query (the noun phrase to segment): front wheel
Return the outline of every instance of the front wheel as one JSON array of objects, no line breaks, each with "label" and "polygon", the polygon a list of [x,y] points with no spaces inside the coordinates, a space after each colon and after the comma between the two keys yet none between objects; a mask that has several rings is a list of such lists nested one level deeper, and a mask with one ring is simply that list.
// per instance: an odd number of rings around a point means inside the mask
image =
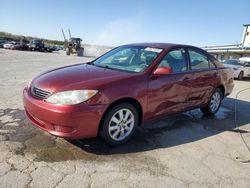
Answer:
[{"label": "front wheel", "polygon": [[208,116],[212,116],[219,110],[223,97],[221,89],[217,88],[212,95],[208,104],[208,105],[202,108],[201,109],[201,110],[204,114]]},{"label": "front wheel", "polygon": [[112,145],[117,145],[126,143],[133,135],[137,126],[138,126],[138,113],[135,107],[132,105],[128,103],[121,103],[114,107],[108,112],[104,118],[102,125],[101,134],[102,138],[108,143]]}]

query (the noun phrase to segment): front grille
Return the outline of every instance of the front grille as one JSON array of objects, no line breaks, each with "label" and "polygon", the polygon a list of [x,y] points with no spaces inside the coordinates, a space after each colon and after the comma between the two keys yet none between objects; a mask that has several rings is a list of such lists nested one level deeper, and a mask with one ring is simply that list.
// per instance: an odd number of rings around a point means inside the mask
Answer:
[{"label": "front grille", "polygon": [[48,97],[51,93],[49,92],[36,87],[32,87],[31,90],[33,96],[39,98],[40,99],[44,99]]}]

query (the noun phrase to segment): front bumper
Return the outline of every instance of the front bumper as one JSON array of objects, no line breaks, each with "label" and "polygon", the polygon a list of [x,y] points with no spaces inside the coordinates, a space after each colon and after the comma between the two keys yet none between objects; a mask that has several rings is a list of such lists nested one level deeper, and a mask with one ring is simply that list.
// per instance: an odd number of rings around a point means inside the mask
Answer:
[{"label": "front bumper", "polygon": [[23,91],[23,102],[25,110],[26,115],[31,122],[35,125],[41,129],[50,133],[51,134],[69,139],[75,139],[95,137],[97,136],[99,124],[100,124],[101,118],[106,108],[106,105],[93,105],[93,106],[83,103],[75,105],[65,106],[61,106],[48,103],[42,100],[37,99],[32,96],[27,86]]}]

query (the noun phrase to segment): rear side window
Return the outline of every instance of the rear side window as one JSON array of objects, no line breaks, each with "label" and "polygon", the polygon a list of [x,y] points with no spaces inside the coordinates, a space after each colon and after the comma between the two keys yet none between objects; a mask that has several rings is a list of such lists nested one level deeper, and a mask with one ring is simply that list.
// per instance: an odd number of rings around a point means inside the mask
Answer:
[{"label": "rear side window", "polygon": [[187,64],[186,59],[185,50],[181,48],[182,49],[176,49],[169,52],[168,53],[162,60],[158,66],[159,67],[171,67],[173,72],[182,72],[187,70]]},{"label": "rear side window", "polygon": [[188,51],[189,53],[190,61],[191,65],[191,69],[193,70],[208,69],[209,67],[209,61],[207,57],[201,53],[196,51],[196,50],[189,49]]}]

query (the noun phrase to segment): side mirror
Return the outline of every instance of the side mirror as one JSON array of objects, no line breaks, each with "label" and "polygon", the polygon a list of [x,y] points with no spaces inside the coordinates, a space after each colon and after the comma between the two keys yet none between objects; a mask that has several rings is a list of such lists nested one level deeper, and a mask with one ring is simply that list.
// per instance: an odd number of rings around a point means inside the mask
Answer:
[{"label": "side mirror", "polygon": [[172,68],[170,67],[159,67],[152,73],[155,75],[167,75],[172,73]]}]

